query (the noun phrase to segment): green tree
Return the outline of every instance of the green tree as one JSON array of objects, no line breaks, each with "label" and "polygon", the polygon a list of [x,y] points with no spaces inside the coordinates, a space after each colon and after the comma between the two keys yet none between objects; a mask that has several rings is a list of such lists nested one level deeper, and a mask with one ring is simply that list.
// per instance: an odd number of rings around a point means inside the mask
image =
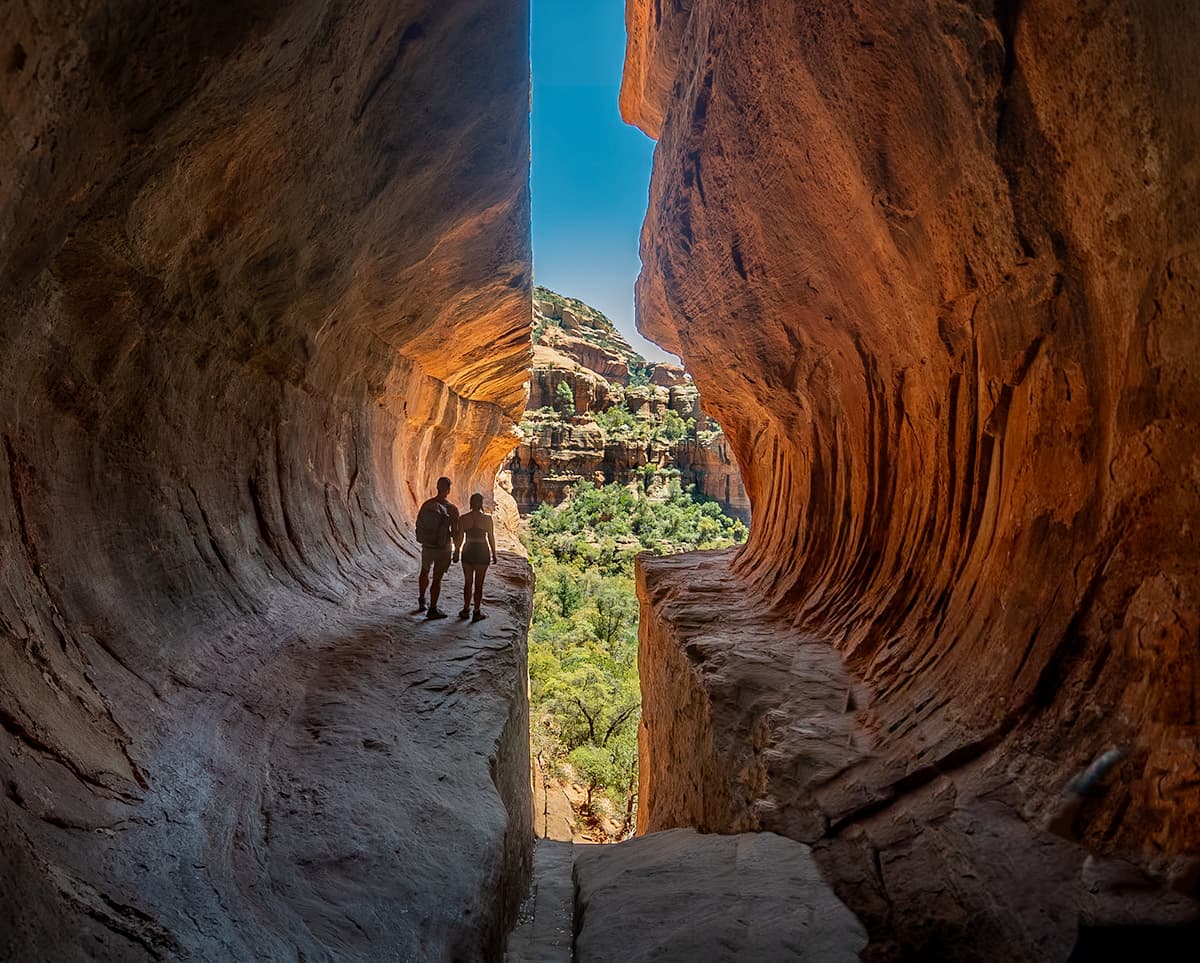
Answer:
[{"label": "green tree", "polygon": [[582,592],[577,577],[566,567],[558,566],[551,584],[551,590],[558,605],[560,615],[564,619],[569,618],[574,611],[578,608],[581,600]]},{"label": "green tree", "polygon": [[554,400],[554,405],[555,409],[565,416],[569,417],[574,416],[576,410],[574,402],[574,393],[570,386],[567,382],[563,381],[556,386]]},{"label": "green tree", "polygon": [[661,415],[659,428],[656,433],[656,438],[671,442],[679,441],[689,437],[695,437],[695,422],[693,418],[684,419],[678,412],[668,408]]},{"label": "green tree", "polygon": [[632,597],[625,586],[617,587],[610,578],[592,597],[592,610],[589,620],[596,643],[615,655],[616,649],[632,630],[636,634],[637,606],[636,597]]}]

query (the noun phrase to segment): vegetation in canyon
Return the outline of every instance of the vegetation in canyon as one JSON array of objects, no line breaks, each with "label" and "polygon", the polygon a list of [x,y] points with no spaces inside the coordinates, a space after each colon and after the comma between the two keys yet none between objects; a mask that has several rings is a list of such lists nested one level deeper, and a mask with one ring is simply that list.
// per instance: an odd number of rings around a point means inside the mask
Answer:
[{"label": "vegetation in canyon", "polygon": [[702,548],[717,548],[743,541],[748,533],[743,523],[724,514],[717,502],[698,499],[674,478],[657,487],[649,472],[639,485],[578,483],[560,507],[542,506],[528,518],[527,547],[536,575],[533,628],[530,640],[531,726],[535,763],[543,779],[576,780],[586,793],[579,815],[598,832],[604,820],[619,839],[630,834],[635,826],[637,791],[637,734],[640,717],[640,694],[637,664],[638,605],[633,584],[633,559],[641,550],[660,555]]}]

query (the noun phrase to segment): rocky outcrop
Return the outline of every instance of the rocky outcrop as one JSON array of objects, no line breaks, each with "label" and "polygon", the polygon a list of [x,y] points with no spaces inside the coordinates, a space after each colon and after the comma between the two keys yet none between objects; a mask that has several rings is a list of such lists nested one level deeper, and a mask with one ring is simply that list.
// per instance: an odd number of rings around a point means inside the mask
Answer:
[{"label": "rocky outcrop", "polygon": [[[694,486],[697,495],[717,500],[730,515],[749,521],[749,505],[734,458],[718,425],[702,410],[699,392],[682,367],[665,363],[650,363],[635,352],[605,316],[583,303],[538,287],[534,304],[534,363],[522,441],[504,468],[503,485],[512,493],[521,512],[531,512],[542,504],[559,505],[572,485],[582,480],[627,485],[644,479],[643,471],[649,466],[665,474],[677,474],[682,486]],[[597,416],[614,408],[640,421],[645,431],[606,430],[597,423]],[[668,438],[654,430],[668,411],[694,423],[685,437]],[[572,404],[565,410],[560,392],[565,390]]]},{"label": "rocky outcrop", "polygon": [[[542,421],[530,429],[505,466],[505,472],[512,495],[521,514],[535,510],[541,503],[558,504],[566,497],[567,490],[582,479],[598,483],[610,481],[603,467],[616,464],[605,460],[610,453],[615,457],[630,453],[623,448],[609,452],[603,430],[590,418],[580,417],[564,421],[557,419]],[[622,463],[622,471],[631,477],[637,462],[632,465]],[[643,454],[641,464],[647,463]]]},{"label": "rocky outcrop", "polygon": [[[724,3],[701,0],[664,9],[633,1],[623,111],[659,140],[637,292],[641,329],[683,359],[736,456],[755,515],[749,543],[720,576],[734,595],[834,651],[866,690],[851,706],[862,758],[798,769],[771,802],[783,832],[797,819],[841,840],[874,819],[924,832],[922,873],[943,885],[962,870],[955,860],[969,821],[925,831],[908,809],[920,795],[975,808],[977,833],[999,780],[1010,809],[993,853],[1043,845],[1037,826],[1054,814],[1068,781],[1111,746],[1126,751],[1071,827],[1087,851],[1130,860],[1168,879],[1200,850],[1196,672],[1200,467],[1194,458],[1200,422],[1200,356],[1192,322],[1200,306],[1200,188],[1189,160],[1200,148],[1196,119],[1198,15],[1193,9],[1122,3],[992,5]],[[808,718],[775,654],[753,632],[735,654],[770,698],[733,730],[706,701],[719,698],[710,685],[687,688],[712,727],[712,743],[768,759]],[[685,780],[696,765],[690,740],[659,724],[653,684],[646,693],[648,793],[639,800],[651,828],[685,824],[710,804],[711,783]],[[716,830],[753,822],[765,790],[740,770],[712,764],[729,804]],[[697,575],[664,571],[642,625],[673,639],[678,602]],[[680,636],[642,653],[639,665],[678,659],[680,678],[697,677],[718,657]],[[962,911],[980,933],[995,923],[1003,899],[975,892]],[[887,875],[890,898],[920,877],[861,862],[863,880]],[[809,806],[812,782],[842,801],[824,818]],[[872,936],[890,940],[903,915],[875,914]],[[975,953],[965,926],[958,959]],[[1019,871],[995,885],[1021,888]],[[682,797],[665,791],[672,771]]]},{"label": "rocky outcrop", "polygon": [[751,519],[751,504],[742,484],[740,473],[723,432],[712,432],[700,438],[688,439],[675,446],[673,466],[679,471],[680,484],[685,487],[694,486],[697,493],[720,503],[727,514],[746,522]]},{"label": "rocky outcrop", "polygon": [[691,384],[683,367],[664,363],[653,365],[649,378],[651,385],[670,388]]},{"label": "rocky outcrop", "polygon": [[402,956],[480,956],[497,950],[529,857],[523,635],[528,616],[526,566],[514,558],[495,581],[508,614],[484,633],[432,634],[400,617],[396,582],[412,570],[411,518],[439,474],[451,474],[459,492],[490,488],[525,400],[529,316],[527,5],[348,2],[116,4],[95,0],[66,10],[30,1],[0,10],[4,78],[0,94],[0,541],[0,957],[20,959],[271,958],[378,958],[381,946]]},{"label": "rocky outcrop", "polygon": [[[872,931],[866,960],[987,959],[998,945],[1012,959],[1067,960],[1081,944],[1086,930],[1142,929],[1146,941],[1158,938],[1187,951],[1162,959],[1189,959],[1195,946],[1180,927],[1196,917],[1195,901],[1120,859],[1096,858],[1075,843],[1027,822],[1032,813],[1027,789],[1001,761],[985,755],[952,767],[905,772],[903,761],[883,755],[880,738],[860,712],[874,693],[850,672],[824,637],[796,625],[786,612],[763,612],[745,582],[729,570],[733,550],[638,559],[638,590],[642,601],[639,661],[643,698],[639,761],[639,834],[684,825],[715,833],[775,832],[809,844],[835,890]],[[894,782],[882,786],[871,778],[872,770],[893,766]],[[1071,812],[1070,800],[1059,798],[1057,812]]]},{"label": "rocky outcrop", "polygon": [[605,410],[624,397],[605,376],[582,365],[579,361],[543,344],[535,344],[527,410],[535,411],[544,408],[554,408],[561,402],[557,394],[559,385],[565,383],[570,391],[575,413],[584,414]]}]

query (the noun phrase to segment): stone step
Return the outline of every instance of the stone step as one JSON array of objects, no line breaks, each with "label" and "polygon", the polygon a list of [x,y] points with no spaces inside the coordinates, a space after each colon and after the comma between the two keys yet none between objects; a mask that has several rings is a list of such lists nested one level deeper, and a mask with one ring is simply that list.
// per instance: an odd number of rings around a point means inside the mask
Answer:
[{"label": "stone step", "polygon": [[868,938],[859,920],[842,904],[822,876],[808,846],[772,833],[751,833],[729,836],[699,834],[689,829],[673,829],[610,845],[578,848],[573,876],[577,885],[575,963],[627,963],[650,960],[660,963],[746,963],[750,961],[792,961],[796,963],[855,963]]},{"label": "stone step", "polygon": [[853,963],[868,941],[864,928],[824,881],[808,846],[772,833],[750,833],[728,836],[699,834],[686,828],[654,833],[618,844],[574,847],[572,843],[541,839],[535,844],[532,887],[507,946],[506,963],[626,963],[648,959],[666,963],[739,963],[762,960],[804,963]]},{"label": "stone step", "polygon": [[575,896],[573,877],[574,848],[572,842],[540,839],[535,844],[533,860],[533,878],[530,894],[522,908],[518,923],[509,938],[506,954],[506,963],[570,963],[572,956],[574,901]]}]

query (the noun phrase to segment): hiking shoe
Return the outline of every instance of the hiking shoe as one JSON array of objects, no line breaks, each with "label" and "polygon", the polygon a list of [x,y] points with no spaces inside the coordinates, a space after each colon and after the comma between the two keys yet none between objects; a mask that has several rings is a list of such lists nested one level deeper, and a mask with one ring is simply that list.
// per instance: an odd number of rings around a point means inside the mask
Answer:
[{"label": "hiking shoe", "polygon": [[426,620],[443,619],[447,617],[447,614],[438,609],[431,606],[426,613]]},{"label": "hiking shoe", "polygon": [[477,610],[474,614],[471,620],[473,623],[478,622],[486,618],[486,613]]},{"label": "hiking shoe", "polygon": [[461,619],[467,619],[470,615],[470,610],[468,607],[464,607],[460,612],[458,616]]}]

